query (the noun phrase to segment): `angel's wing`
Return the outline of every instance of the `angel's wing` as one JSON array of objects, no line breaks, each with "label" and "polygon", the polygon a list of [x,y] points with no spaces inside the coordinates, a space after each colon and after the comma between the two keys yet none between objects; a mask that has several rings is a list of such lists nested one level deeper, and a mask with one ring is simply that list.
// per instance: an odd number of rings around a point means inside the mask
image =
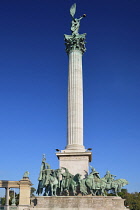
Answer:
[{"label": "angel's wing", "polygon": [[70,11],[70,13],[72,17],[74,17],[76,10],[76,3],[75,3],[71,6]]}]

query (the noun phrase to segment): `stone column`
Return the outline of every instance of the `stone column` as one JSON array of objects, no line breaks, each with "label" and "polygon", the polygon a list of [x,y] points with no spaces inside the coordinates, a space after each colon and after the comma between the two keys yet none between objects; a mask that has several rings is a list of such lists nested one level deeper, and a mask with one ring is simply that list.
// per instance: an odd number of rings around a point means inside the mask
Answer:
[{"label": "stone column", "polygon": [[74,175],[78,173],[82,175],[83,178],[87,176],[88,172],[89,164],[90,161],[91,163],[92,154],[91,152],[85,149],[83,141],[83,87],[82,64],[82,56],[86,49],[85,46],[85,40],[86,34],[73,34],[71,35],[65,35],[65,39],[66,51],[68,55],[69,61],[69,65],[68,70],[69,68],[68,79],[68,100],[67,133],[67,144],[65,148],[65,150],[62,150],[56,154],[59,160],[59,167],[61,168],[63,167],[68,169],[70,173]]},{"label": "stone column", "polygon": [[5,190],[5,195],[6,201],[5,202],[5,206],[8,206],[9,204],[9,187],[6,187]]},{"label": "stone column", "polygon": [[69,57],[69,65],[68,86],[68,118],[67,123],[68,121],[67,130],[67,141],[66,150],[75,150],[84,152],[85,150],[83,143],[83,87],[82,66],[82,55],[85,51],[85,37],[86,33],[81,35],[79,34],[76,36],[65,35],[66,47],[66,51]]}]

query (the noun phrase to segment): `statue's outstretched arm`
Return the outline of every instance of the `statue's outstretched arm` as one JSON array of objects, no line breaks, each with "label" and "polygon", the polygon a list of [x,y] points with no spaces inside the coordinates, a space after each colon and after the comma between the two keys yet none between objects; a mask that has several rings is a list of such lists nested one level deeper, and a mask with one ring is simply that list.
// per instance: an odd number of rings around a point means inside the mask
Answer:
[{"label": "statue's outstretched arm", "polygon": [[78,19],[80,20],[84,18],[85,16],[86,18],[86,14],[84,14]]},{"label": "statue's outstretched arm", "polygon": [[78,20],[84,19],[83,18],[83,16],[81,16]]}]

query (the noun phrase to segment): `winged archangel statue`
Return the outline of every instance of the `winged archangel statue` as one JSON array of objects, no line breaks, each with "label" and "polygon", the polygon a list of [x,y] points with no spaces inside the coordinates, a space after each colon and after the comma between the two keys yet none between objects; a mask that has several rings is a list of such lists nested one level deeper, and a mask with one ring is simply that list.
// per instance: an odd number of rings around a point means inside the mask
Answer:
[{"label": "winged archangel statue", "polygon": [[80,24],[80,20],[85,17],[86,17],[86,14],[85,14],[79,18],[74,18],[74,17],[76,10],[76,3],[75,3],[71,6],[70,11],[70,12],[72,19],[71,27],[72,35],[78,35],[79,33]]}]

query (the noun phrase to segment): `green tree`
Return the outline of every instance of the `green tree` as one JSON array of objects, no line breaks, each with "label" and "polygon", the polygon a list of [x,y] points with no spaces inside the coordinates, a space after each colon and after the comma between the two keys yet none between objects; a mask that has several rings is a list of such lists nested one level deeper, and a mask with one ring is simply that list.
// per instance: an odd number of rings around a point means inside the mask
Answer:
[{"label": "green tree", "polygon": [[5,205],[5,197],[2,197],[1,200],[1,205]]},{"label": "green tree", "polygon": [[140,193],[137,192],[133,193],[128,193],[126,189],[122,189],[120,193],[117,194],[124,199],[125,199],[125,206],[128,206],[130,210],[140,210]]}]

